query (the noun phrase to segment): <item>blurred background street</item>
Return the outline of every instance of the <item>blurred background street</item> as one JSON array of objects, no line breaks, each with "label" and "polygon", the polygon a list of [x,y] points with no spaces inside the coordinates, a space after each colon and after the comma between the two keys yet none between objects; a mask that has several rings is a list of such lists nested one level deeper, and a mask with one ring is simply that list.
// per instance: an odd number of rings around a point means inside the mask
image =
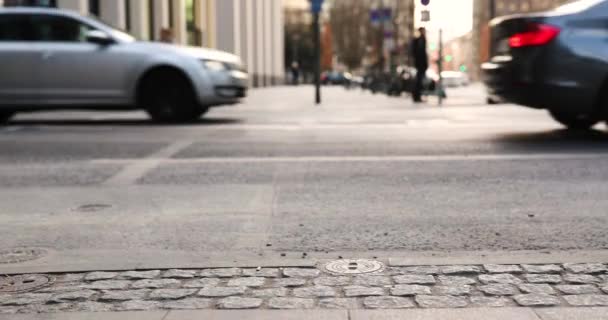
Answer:
[{"label": "blurred background street", "polygon": [[414,106],[410,101],[336,87],[325,89],[326,103],[320,107],[311,104],[311,86],[256,89],[244,105],[212,111],[205,119],[186,125],[153,125],[143,113],[40,113],[19,115],[10,125],[0,129],[0,210],[2,217],[0,240],[4,246],[42,246],[69,253],[75,259],[98,259],[115,251],[130,256],[153,254],[160,262],[164,253],[187,252],[193,256],[233,259],[308,255],[349,252],[356,256],[399,256],[411,252],[422,252],[605,249],[608,245],[605,229],[605,192],[607,136],[603,131],[568,132],[547,118],[545,113],[509,105],[484,105],[481,88],[456,89],[449,92],[461,102],[437,108],[433,100]]}]

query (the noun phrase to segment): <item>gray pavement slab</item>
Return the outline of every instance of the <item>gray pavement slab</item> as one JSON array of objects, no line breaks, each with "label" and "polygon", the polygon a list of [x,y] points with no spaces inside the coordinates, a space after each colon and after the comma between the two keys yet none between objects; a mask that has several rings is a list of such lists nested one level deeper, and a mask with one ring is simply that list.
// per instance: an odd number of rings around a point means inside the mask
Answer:
[{"label": "gray pavement slab", "polygon": [[390,310],[384,311],[362,310],[355,310],[350,312],[350,319],[355,320],[486,320],[490,319],[495,320],[540,320],[532,309],[514,308],[504,308],[502,309],[469,309],[465,310],[451,309],[408,310]]},{"label": "gray pavement slab", "polygon": [[159,311],[157,312],[125,312],[103,313],[66,313],[44,314],[29,314],[7,315],[0,315],[0,319],[5,320],[163,320],[167,315],[169,311]]},{"label": "gray pavement slab", "polygon": [[542,320],[608,320],[608,308],[558,308],[556,309],[537,309],[536,312]]},{"label": "gray pavement slab", "polygon": [[262,320],[272,320],[276,319],[287,320],[307,320],[311,319],[320,320],[348,320],[348,311],[344,310],[326,310],[328,311],[318,310],[311,311],[299,310],[286,311],[278,310],[270,310],[268,311],[171,311],[164,320],[196,320],[200,319],[211,320],[237,320],[241,319]]}]

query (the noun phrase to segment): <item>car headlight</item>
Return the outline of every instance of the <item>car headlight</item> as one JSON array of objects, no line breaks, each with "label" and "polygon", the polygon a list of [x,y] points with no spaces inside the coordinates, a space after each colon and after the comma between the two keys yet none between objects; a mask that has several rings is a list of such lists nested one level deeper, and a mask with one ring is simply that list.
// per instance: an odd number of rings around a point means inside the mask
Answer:
[{"label": "car headlight", "polygon": [[223,62],[210,60],[205,60],[204,59],[203,64],[207,70],[208,69],[214,71],[224,71],[229,69],[227,67]]}]

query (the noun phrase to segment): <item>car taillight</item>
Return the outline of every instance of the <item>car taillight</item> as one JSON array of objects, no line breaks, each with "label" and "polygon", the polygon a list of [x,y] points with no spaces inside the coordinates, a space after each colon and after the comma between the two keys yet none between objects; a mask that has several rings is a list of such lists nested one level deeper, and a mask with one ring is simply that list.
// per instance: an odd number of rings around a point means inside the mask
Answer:
[{"label": "car taillight", "polygon": [[560,29],[554,26],[543,24],[531,24],[528,31],[521,33],[515,34],[509,38],[509,44],[511,48],[518,48],[532,46],[542,46],[547,44],[557,37],[561,31]]}]

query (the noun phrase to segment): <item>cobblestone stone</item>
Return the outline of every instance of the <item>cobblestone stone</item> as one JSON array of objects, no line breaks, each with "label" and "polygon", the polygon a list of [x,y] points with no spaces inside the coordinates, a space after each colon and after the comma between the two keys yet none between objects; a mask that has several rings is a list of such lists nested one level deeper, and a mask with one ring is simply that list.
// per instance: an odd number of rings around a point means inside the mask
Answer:
[{"label": "cobblestone stone", "polygon": [[441,296],[432,296],[420,295],[415,297],[415,301],[423,308],[462,308],[467,307],[468,303],[467,299],[461,297]]},{"label": "cobblestone stone", "polygon": [[564,281],[574,284],[590,284],[601,283],[600,279],[596,277],[591,275],[581,274],[567,274],[563,276]]},{"label": "cobblestone stone", "polygon": [[364,299],[363,303],[366,308],[371,309],[400,309],[413,308],[416,306],[412,299],[400,297],[383,296],[381,297],[368,297]]},{"label": "cobblestone stone", "polygon": [[18,313],[19,309],[18,307],[6,307],[4,308],[0,308],[0,315],[5,314],[12,315]]},{"label": "cobblestone stone", "polygon": [[496,274],[515,273],[522,273],[523,271],[521,267],[517,265],[502,265],[490,264],[486,264],[485,266],[484,264],[484,269],[488,272],[492,274]]},{"label": "cobblestone stone", "polygon": [[213,307],[213,302],[211,299],[193,298],[186,298],[188,299],[169,301],[163,302],[162,307],[164,309],[186,310],[207,309]]},{"label": "cobblestone stone", "polygon": [[514,286],[509,284],[487,284],[489,285],[480,286],[478,289],[483,292],[489,295],[496,296],[510,296],[515,295],[520,293],[518,289]]},{"label": "cobblestone stone", "polygon": [[456,296],[469,295],[471,292],[471,286],[467,285],[462,285],[464,286],[438,286],[434,287],[435,294],[438,295],[445,295]]},{"label": "cobblestone stone", "polygon": [[200,279],[190,280],[183,283],[182,287],[187,288],[194,288],[213,287],[218,286],[220,282],[220,280],[216,278],[204,278]]},{"label": "cobblestone stone", "polygon": [[335,277],[320,277],[313,280],[313,284],[320,286],[342,286],[349,285],[352,283],[352,279],[350,277],[344,276],[337,276]]},{"label": "cobblestone stone", "polygon": [[160,275],[161,271],[159,270],[153,270],[151,271],[131,271],[120,273],[118,277],[122,279],[134,280],[151,279],[157,278]]},{"label": "cobblestone stone", "polygon": [[273,298],[268,301],[268,307],[272,309],[311,309],[315,307],[315,302],[313,299],[291,298]]},{"label": "cobblestone stone", "polygon": [[155,289],[166,288],[171,287],[178,286],[182,283],[180,281],[173,279],[147,279],[145,280],[139,280],[135,282],[132,284],[132,288],[137,289],[141,289],[150,288]]},{"label": "cobblestone stone", "polygon": [[53,295],[49,300],[50,302],[55,303],[67,302],[80,301],[86,301],[92,298],[96,293],[96,291],[90,290],[81,290],[79,291],[69,292],[65,293],[61,293]]},{"label": "cobblestone stone", "polygon": [[605,294],[608,294],[608,285],[604,286],[602,286],[601,289]]},{"label": "cobblestone stone", "polygon": [[592,285],[560,285],[556,286],[557,290],[565,294],[572,295],[593,294],[599,294],[600,290],[596,287]]},{"label": "cobblestone stone", "polygon": [[217,305],[221,309],[252,309],[257,308],[261,306],[264,300],[257,298],[251,298],[233,297],[229,297],[220,300]]},{"label": "cobblestone stone", "polygon": [[244,287],[207,287],[202,289],[198,292],[198,296],[207,297],[224,297],[245,294],[248,288]]},{"label": "cobblestone stone", "polygon": [[229,280],[227,284],[228,286],[247,287],[263,287],[266,281],[266,278],[258,277],[245,277],[243,278],[236,278]]},{"label": "cobblestone stone", "polygon": [[111,304],[104,303],[92,301],[88,301],[84,302],[79,302],[69,306],[69,310],[79,312],[106,312],[113,311],[115,307]]},{"label": "cobblestone stone", "polygon": [[512,302],[508,298],[502,297],[490,297],[476,296],[472,296],[471,299],[471,303],[473,307],[484,308],[496,308],[509,306]]},{"label": "cobblestone stone", "polygon": [[564,264],[564,269],[569,272],[574,273],[583,273],[587,274],[602,273],[608,271],[608,269],[605,264],[595,263],[592,263],[588,264]]},{"label": "cobblestone stone", "polygon": [[353,282],[354,285],[367,286],[379,286],[390,285],[392,284],[391,279],[390,277],[386,276],[363,275],[362,276],[358,276],[354,277]]},{"label": "cobblestone stone", "polygon": [[286,268],[283,270],[283,274],[285,277],[296,278],[312,278],[317,277],[320,275],[320,271],[316,269],[308,269],[290,268]]},{"label": "cobblestone stone", "polygon": [[289,290],[285,288],[267,288],[269,289],[264,289],[252,290],[252,296],[260,298],[284,297],[288,296]]},{"label": "cobblestone stone", "polygon": [[545,274],[556,273],[560,273],[564,270],[559,265],[551,264],[549,265],[522,265],[522,267],[526,273],[538,273]]},{"label": "cobblestone stone", "polygon": [[544,274],[527,274],[526,276],[525,274],[525,278],[528,282],[536,284],[539,283],[557,284],[562,282],[562,279],[560,275]]},{"label": "cobblestone stone", "polygon": [[173,300],[180,299],[191,296],[198,291],[195,289],[158,289],[151,292],[148,299],[159,300]]},{"label": "cobblestone stone", "polygon": [[69,311],[73,310],[73,303],[53,303],[55,304],[30,305],[20,308],[18,312],[21,313],[56,313]]},{"label": "cobblestone stone", "polygon": [[89,281],[108,280],[116,278],[119,274],[115,272],[90,272],[92,273],[88,273],[85,277],[85,281]]},{"label": "cobblestone stone", "polygon": [[524,282],[520,279],[510,274],[495,274],[493,275],[480,275],[479,278],[480,282],[484,284],[520,284]]},{"label": "cobblestone stone", "polygon": [[515,301],[520,305],[524,307],[540,307],[555,306],[560,304],[560,300],[557,297],[549,295],[531,294],[526,294],[524,295],[518,295],[514,297]]},{"label": "cobblestone stone", "polygon": [[84,280],[86,274],[82,273],[68,273],[70,274],[65,274],[60,276],[56,278],[56,283],[75,282],[79,282],[83,280]]},{"label": "cobblestone stone", "polygon": [[430,287],[418,285],[396,285],[396,286],[390,289],[391,295],[398,296],[404,296],[425,295],[431,295],[431,291]]},{"label": "cobblestone stone", "polygon": [[393,275],[406,274],[412,274],[433,275],[437,275],[441,273],[441,271],[439,267],[435,266],[414,266],[412,267],[394,267],[389,269],[389,273]]},{"label": "cobblestone stone", "polygon": [[257,269],[244,269],[243,272],[243,276],[252,277],[276,278],[280,277],[280,272],[278,268],[263,268],[259,270]]},{"label": "cobblestone stone", "polygon": [[60,293],[78,291],[83,289],[87,289],[86,284],[78,283],[63,283],[61,284],[55,285],[48,287],[42,288],[36,291],[38,293]]},{"label": "cobblestone stone", "polygon": [[192,270],[171,269],[173,270],[167,270],[167,271],[163,273],[162,278],[184,279],[192,279],[196,277],[197,272],[193,270]]},{"label": "cobblestone stone", "polygon": [[100,281],[96,281],[85,285],[84,288],[98,290],[123,290],[128,288],[132,283],[131,281],[125,280],[104,280]]},{"label": "cobblestone stone", "polygon": [[604,295],[572,295],[568,296],[564,296],[564,299],[571,305],[577,307],[583,307],[604,306],[608,306],[608,296]]},{"label": "cobblestone stone", "polygon": [[441,283],[448,286],[472,285],[477,283],[478,282],[474,279],[466,277],[454,276],[439,276],[438,278],[440,283]]},{"label": "cobblestone stone", "polygon": [[116,307],[117,311],[143,311],[159,309],[163,306],[159,301],[146,301],[136,300],[132,300],[121,303]]},{"label": "cobblestone stone", "polygon": [[478,274],[482,273],[481,268],[477,266],[468,266],[464,265],[460,266],[456,265],[458,266],[442,266],[440,269],[442,274],[448,275],[459,274]]},{"label": "cobblestone stone", "polygon": [[200,277],[207,277],[212,278],[216,277],[223,278],[231,278],[233,277],[240,276],[242,272],[242,270],[238,268],[221,268],[219,269],[208,269],[202,270],[199,274]]},{"label": "cobblestone stone", "polygon": [[306,287],[293,289],[293,296],[301,298],[309,298],[314,297],[318,298],[329,297],[335,297],[337,294],[335,289],[331,287],[325,286],[315,286],[311,287]]},{"label": "cobblestone stone", "polygon": [[384,289],[379,287],[373,287],[353,286],[349,286],[344,288],[344,292],[346,297],[354,297],[377,296],[381,296],[385,294]]},{"label": "cobblestone stone", "polygon": [[6,294],[4,295],[0,295],[0,305],[7,306],[13,305],[16,306],[44,303],[50,299],[52,295],[51,294],[35,293],[23,293],[25,294],[10,295]]},{"label": "cobblestone stone", "polygon": [[327,309],[344,309],[351,310],[360,308],[358,300],[355,298],[324,298],[319,301],[319,307]]},{"label": "cobblestone stone", "polygon": [[431,275],[401,275],[397,276],[394,276],[393,279],[397,284],[435,284],[436,282],[435,278]]},{"label": "cobblestone stone", "polygon": [[151,290],[142,289],[144,290],[129,290],[107,291],[103,291],[102,295],[99,297],[99,301],[106,302],[119,302],[133,300],[144,300],[147,296]]},{"label": "cobblestone stone", "polygon": [[307,280],[306,279],[294,278],[283,278],[281,279],[275,279],[273,283],[272,282],[271,287],[298,287],[303,286],[307,284]]},{"label": "cobblestone stone", "polygon": [[524,293],[529,294],[539,294],[552,295],[556,293],[556,292],[550,285],[546,284],[521,284],[517,287]]}]

